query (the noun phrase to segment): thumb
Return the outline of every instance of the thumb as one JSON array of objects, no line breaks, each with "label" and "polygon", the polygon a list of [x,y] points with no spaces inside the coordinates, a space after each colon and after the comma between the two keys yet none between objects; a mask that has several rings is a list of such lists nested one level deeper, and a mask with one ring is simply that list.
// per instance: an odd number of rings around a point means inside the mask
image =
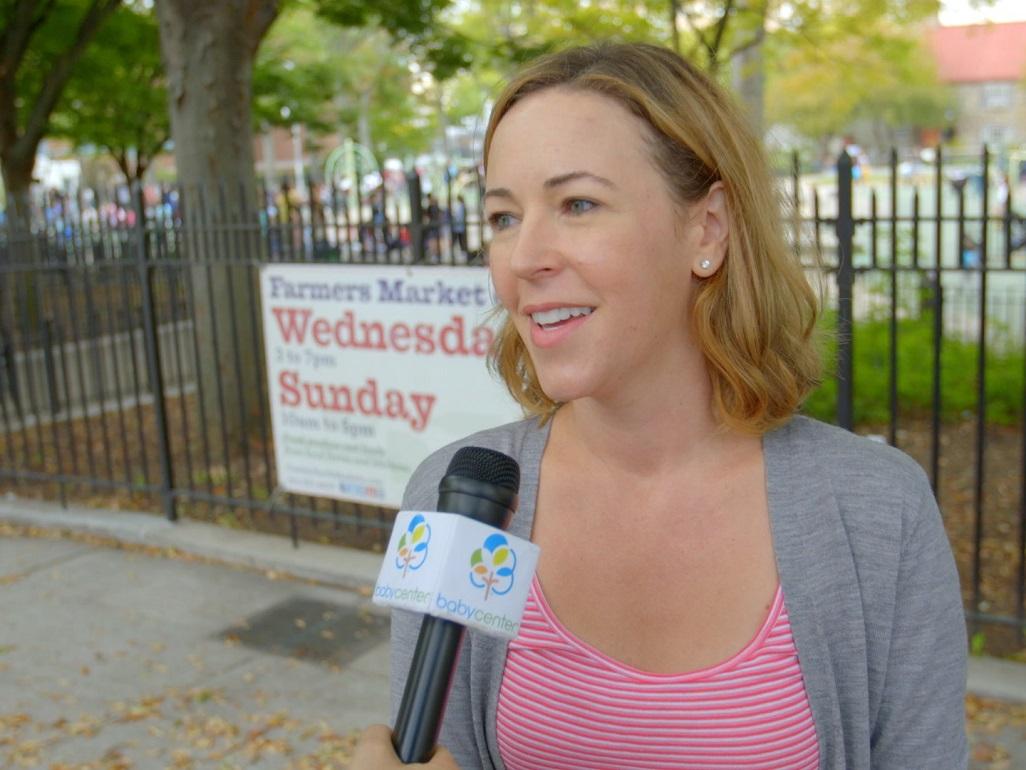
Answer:
[{"label": "thumb", "polygon": [[439,746],[434,753],[429,762],[424,766],[432,770],[461,770],[450,751],[443,746]]}]

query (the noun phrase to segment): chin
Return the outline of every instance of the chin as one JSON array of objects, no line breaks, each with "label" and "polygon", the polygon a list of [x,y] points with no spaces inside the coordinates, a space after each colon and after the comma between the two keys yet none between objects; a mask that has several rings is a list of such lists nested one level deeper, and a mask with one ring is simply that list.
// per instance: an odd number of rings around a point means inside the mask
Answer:
[{"label": "chin", "polygon": [[572,373],[566,376],[543,376],[539,373],[539,382],[543,391],[549,399],[557,403],[562,404],[575,400],[587,395],[587,390],[579,375],[575,377]]}]

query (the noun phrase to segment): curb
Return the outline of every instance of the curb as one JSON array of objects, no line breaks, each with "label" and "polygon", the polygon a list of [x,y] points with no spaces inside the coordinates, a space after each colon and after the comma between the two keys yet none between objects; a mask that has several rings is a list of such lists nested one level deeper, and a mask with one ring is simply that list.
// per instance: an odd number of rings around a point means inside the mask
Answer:
[{"label": "curb", "polygon": [[978,696],[994,698],[1009,701],[1026,702],[1026,664],[997,658],[978,656],[970,656],[968,663],[968,691]]},{"label": "curb", "polygon": [[354,591],[369,592],[376,582],[381,563],[381,555],[344,547],[303,542],[302,547],[294,547],[289,539],[281,536],[227,528],[185,519],[174,523],[155,515],[135,512],[87,508],[73,505],[63,508],[56,504],[24,499],[8,494],[0,497],[0,521],[16,524],[103,536],[128,544],[174,548],[187,553],[227,563],[286,574],[293,577]]}]

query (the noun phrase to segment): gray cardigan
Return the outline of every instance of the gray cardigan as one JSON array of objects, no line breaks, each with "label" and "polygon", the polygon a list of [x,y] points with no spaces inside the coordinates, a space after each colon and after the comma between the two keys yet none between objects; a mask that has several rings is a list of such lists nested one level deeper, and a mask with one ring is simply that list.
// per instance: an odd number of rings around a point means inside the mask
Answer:
[{"label": "gray cardigan", "polygon": [[[817,733],[822,768],[898,770],[965,768],[969,762],[964,717],[967,640],[957,572],[934,497],[921,467],[900,451],[801,416],[763,438],[768,498],[777,565]],[[439,739],[463,769],[503,768],[496,737],[496,709],[507,649],[503,641],[469,631],[465,638]],[[521,467],[520,505],[508,529],[519,537],[530,538],[538,486],[540,461],[549,431],[531,420],[480,432],[430,455],[413,474],[402,503],[405,510],[435,510],[438,484],[455,449],[467,445],[491,447],[517,459]],[[395,717],[422,617],[405,611],[392,612],[392,713]]]}]

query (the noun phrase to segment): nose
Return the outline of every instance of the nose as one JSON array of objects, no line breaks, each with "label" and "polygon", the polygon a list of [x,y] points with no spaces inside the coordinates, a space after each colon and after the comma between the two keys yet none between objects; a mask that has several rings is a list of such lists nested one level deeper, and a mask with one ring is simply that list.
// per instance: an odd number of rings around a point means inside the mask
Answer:
[{"label": "nose", "polygon": [[534,279],[557,271],[562,263],[562,257],[553,226],[543,215],[526,214],[517,228],[515,238],[508,246],[509,250],[508,259],[509,269],[518,277],[524,279]]}]

